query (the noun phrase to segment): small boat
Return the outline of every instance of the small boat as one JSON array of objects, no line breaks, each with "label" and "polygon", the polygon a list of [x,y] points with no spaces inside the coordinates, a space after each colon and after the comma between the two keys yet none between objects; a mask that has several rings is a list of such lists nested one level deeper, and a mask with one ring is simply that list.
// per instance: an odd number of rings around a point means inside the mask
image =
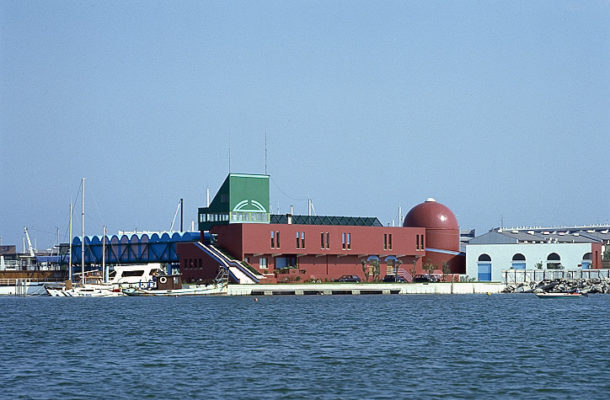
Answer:
[{"label": "small boat", "polygon": [[583,297],[583,294],[577,292],[571,293],[564,293],[558,292],[560,293],[536,293],[537,298],[548,298],[546,299],[553,298],[576,298]]},{"label": "small boat", "polygon": [[194,285],[194,286],[178,289],[146,289],[132,288],[124,289],[123,293],[129,296],[169,296],[173,297],[180,296],[191,296],[214,295],[220,295],[228,293],[226,285]]},{"label": "small boat", "polygon": [[125,296],[118,287],[112,284],[105,284],[100,276],[90,274],[86,274],[85,279],[83,283],[74,283],[70,280],[68,280],[62,285],[45,285],[45,288],[48,295],[54,297],[108,297]]},{"label": "small boat", "polygon": [[69,280],[63,285],[59,286],[55,285],[46,285],[45,288],[48,294],[53,297],[113,297],[126,295],[120,290],[123,288],[135,287],[145,289],[153,287],[156,276],[162,273],[162,268],[160,263],[150,263],[148,264],[141,264],[121,266],[115,266],[113,271],[110,275],[110,280],[105,283],[103,278],[98,271],[89,271],[85,272],[84,279],[77,274],[77,280],[81,283],[73,283]]},{"label": "small boat", "polygon": [[129,296],[191,296],[214,295],[219,295],[226,294],[228,287],[226,281],[222,281],[216,280],[215,283],[204,285],[189,285],[185,287],[182,286],[181,275],[162,275],[157,278],[155,287],[147,289],[146,288],[134,287],[123,289],[123,293]]},{"label": "small boat", "polygon": [[45,287],[49,295],[53,297],[111,297],[126,296],[121,291],[114,288],[112,286],[104,285],[85,284],[83,285],[75,286],[68,289],[65,287],[60,289]]}]

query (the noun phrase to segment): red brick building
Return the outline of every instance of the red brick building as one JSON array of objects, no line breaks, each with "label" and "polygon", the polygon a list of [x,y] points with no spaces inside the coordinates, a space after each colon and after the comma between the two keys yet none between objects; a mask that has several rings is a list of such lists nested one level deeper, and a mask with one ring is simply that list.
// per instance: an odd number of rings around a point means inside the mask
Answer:
[{"label": "red brick building", "polygon": [[215,276],[220,265],[224,263],[233,265],[231,277],[233,281],[286,282],[301,282],[334,280],[344,275],[358,275],[362,281],[380,280],[387,275],[400,275],[410,280],[414,274],[423,272],[424,264],[434,264],[436,273],[441,273],[443,263],[448,263],[452,273],[464,273],[464,254],[459,253],[459,229],[454,215],[448,208],[432,200],[414,207],[405,219],[403,227],[383,227],[377,218],[285,215],[273,215],[269,213],[268,175],[230,174],[209,206],[199,209],[199,226],[203,242],[205,230],[211,233],[212,243],[182,243],[176,247],[180,260],[180,270],[185,281],[211,280]]}]

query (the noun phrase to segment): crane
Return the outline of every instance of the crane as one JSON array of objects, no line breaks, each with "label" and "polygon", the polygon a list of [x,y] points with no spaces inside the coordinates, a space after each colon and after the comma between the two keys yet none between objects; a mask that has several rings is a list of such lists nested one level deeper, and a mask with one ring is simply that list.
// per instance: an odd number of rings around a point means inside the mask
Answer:
[{"label": "crane", "polygon": [[30,257],[34,258],[35,256],[34,250],[32,246],[27,227],[24,227],[25,236],[27,241],[29,254]]},{"label": "crane", "polygon": [[180,199],[173,218],[169,231],[172,232],[173,232],[175,222],[179,211],[181,212],[180,230],[182,233],[183,229],[182,222],[183,224],[182,215],[183,199]]}]

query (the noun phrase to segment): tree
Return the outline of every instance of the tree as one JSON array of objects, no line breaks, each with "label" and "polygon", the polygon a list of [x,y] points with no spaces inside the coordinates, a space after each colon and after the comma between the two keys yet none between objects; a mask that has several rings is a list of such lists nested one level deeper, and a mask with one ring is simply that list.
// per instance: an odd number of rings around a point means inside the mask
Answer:
[{"label": "tree", "polygon": [[423,269],[427,271],[429,275],[432,275],[434,270],[436,269],[436,267],[435,265],[430,263],[426,263],[425,265],[424,263]]},{"label": "tree", "polygon": [[380,267],[379,260],[375,259],[373,259],[368,262],[373,266],[373,281],[378,281],[379,279],[380,271]]},{"label": "tree", "polygon": [[451,269],[448,263],[449,262],[443,262],[442,267],[443,281],[445,281],[447,275],[451,274]]},{"label": "tree", "polygon": [[364,274],[365,280],[366,281],[368,282],[369,274],[369,267],[366,261],[367,260],[362,259],[361,261],[363,274]]},{"label": "tree", "polygon": [[416,270],[417,260],[416,258],[412,263],[411,267],[409,268],[409,272],[413,280],[416,274]]},{"label": "tree", "polygon": [[400,267],[403,263],[403,261],[399,259],[397,259],[393,261],[393,267],[395,276],[396,275],[398,275],[398,271]]}]

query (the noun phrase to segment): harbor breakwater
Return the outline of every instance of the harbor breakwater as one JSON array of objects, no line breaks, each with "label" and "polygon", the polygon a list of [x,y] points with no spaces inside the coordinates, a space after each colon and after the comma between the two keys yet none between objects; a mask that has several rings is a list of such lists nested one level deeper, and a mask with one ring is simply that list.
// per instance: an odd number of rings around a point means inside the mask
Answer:
[{"label": "harbor breakwater", "polygon": [[606,294],[610,293],[610,278],[595,278],[587,279],[581,278],[573,279],[559,278],[551,280],[544,280],[536,282],[531,282],[511,283],[506,285],[503,293],[572,293],[577,291],[584,294],[590,294],[601,293]]},{"label": "harbor breakwater", "polygon": [[460,282],[461,283],[412,283],[408,284],[400,283],[334,283],[312,284],[281,284],[247,285],[229,285],[227,294],[231,296],[241,296],[302,295],[356,295],[379,294],[401,294],[405,295],[412,294],[477,294],[500,293],[505,289],[506,285],[502,283]]}]

